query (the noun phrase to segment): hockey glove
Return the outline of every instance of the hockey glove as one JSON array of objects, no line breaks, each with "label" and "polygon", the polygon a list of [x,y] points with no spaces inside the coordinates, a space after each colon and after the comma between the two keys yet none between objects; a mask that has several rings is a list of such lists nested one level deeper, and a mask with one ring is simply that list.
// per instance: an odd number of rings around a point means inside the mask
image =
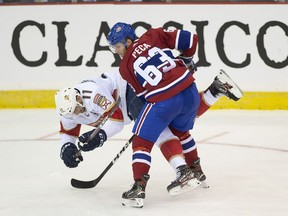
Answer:
[{"label": "hockey glove", "polygon": [[62,146],[60,156],[62,160],[63,160],[65,165],[70,168],[74,168],[77,167],[81,160],[82,162],[83,160],[83,158],[80,152],[76,146],[75,144],[68,142]]},{"label": "hockey glove", "polygon": [[179,59],[183,60],[185,64],[185,65],[189,70],[192,74],[196,71],[197,71],[197,66],[195,62],[193,60],[193,56],[191,57],[186,57],[182,55],[179,55]]},{"label": "hockey glove", "polygon": [[78,144],[79,148],[83,151],[89,151],[93,150],[98,147],[101,147],[107,139],[107,136],[104,130],[100,129],[100,130],[90,141],[89,138],[94,130],[87,132],[83,134],[78,138],[81,143]]}]

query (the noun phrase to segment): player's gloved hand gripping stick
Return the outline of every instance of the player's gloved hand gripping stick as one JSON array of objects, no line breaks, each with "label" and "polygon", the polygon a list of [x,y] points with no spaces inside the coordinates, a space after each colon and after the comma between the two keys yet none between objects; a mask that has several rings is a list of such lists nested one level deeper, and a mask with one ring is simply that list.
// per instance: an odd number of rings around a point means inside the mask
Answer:
[{"label": "player's gloved hand gripping stick", "polygon": [[193,56],[189,57],[182,56],[184,55],[182,54],[181,54],[177,57],[182,60],[189,71],[190,71],[193,75],[196,70],[197,72],[197,66],[193,59]]}]

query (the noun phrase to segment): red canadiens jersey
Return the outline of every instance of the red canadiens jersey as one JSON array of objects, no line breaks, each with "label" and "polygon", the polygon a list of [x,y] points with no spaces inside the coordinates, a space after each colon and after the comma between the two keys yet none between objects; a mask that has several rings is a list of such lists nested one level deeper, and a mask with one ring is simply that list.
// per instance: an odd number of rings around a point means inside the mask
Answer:
[{"label": "red canadiens jersey", "polygon": [[121,75],[134,89],[138,97],[144,96],[147,101],[152,102],[156,102],[164,100],[174,96],[189,86],[194,82],[193,76],[180,59],[174,57],[172,51],[174,49],[182,51],[185,56],[193,56],[197,47],[198,37],[196,35],[184,30],[165,30],[161,27],[156,29],[150,29],[131,45],[128,47],[127,51],[120,64],[120,68],[119,68]]}]

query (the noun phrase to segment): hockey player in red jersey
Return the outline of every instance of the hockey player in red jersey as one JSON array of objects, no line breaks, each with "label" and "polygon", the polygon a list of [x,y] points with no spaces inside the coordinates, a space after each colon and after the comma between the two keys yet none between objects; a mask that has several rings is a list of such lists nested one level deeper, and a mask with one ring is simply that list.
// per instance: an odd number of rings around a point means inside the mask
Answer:
[{"label": "hockey player in red jersey", "polygon": [[[193,71],[195,65],[192,59],[197,47],[197,35],[184,30],[166,30],[162,28],[150,29],[139,38],[136,37],[134,30],[131,25],[124,23],[116,23],[111,29],[108,35],[108,42],[112,51],[119,54],[122,59],[119,70],[121,75],[131,86],[139,98],[143,98],[146,102],[134,125],[133,132],[135,135],[132,144],[133,152],[132,167],[134,178],[134,184],[131,189],[122,194],[122,204],[126,206],[138,207],[142,207],[145,196],[145,190],[149,175],[151,157],[150,153],[154,144],[163,130],[168,127],[179,138],[160,149],[168,161],[172,160],[178,156],[174,162],[177,167],[176,179],[166,188],[171,195],[176,195],[194,188],[198,186],[196,180],[202,181],[206,179],[200,165],[196,145],[194,140],[190,135],[189,130],[193,129],[195,119],[198,111],[202,112],[207,108],[203,102],[199,110],[200,103],[200,99],[196,85],[194,82]],[[230,97],[235,100],[239,99],[242,95],[241,90],[227,85],[223,91],[235,90],[236,94],[226,94]],[[173,48],[179,50],[182,54],[178,57],[174,57],[172,52]],[[213,94],[213,87],[210,92]],[[142,205],[138,205],[140,201]]]}]

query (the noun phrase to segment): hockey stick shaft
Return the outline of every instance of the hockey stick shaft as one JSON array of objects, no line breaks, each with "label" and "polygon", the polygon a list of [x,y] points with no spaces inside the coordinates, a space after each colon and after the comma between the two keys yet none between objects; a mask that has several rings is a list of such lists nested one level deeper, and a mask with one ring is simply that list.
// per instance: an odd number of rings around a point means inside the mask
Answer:
[{"label": "hockey stick shaft", "polygon": [[95,184],[96,182],[95,187],[105,175],[116,162],[120,157],[123,153],[128,147],[131,143],[133,139],[134,135],[125,143],[125,144],[119,152],[109,164],[103,171],[95,180],[94,182]]},{"label": "hockey stick shaft", "polygon": [[134,135],[125,143],[125,144],[119,152],[114,158],[102,172],[98,177],[93,180],[87,181],[78,180],[73,178],[71,180],[71,185],[76,188],[86,189],[95,187],[116,162],[132,142]]}]

